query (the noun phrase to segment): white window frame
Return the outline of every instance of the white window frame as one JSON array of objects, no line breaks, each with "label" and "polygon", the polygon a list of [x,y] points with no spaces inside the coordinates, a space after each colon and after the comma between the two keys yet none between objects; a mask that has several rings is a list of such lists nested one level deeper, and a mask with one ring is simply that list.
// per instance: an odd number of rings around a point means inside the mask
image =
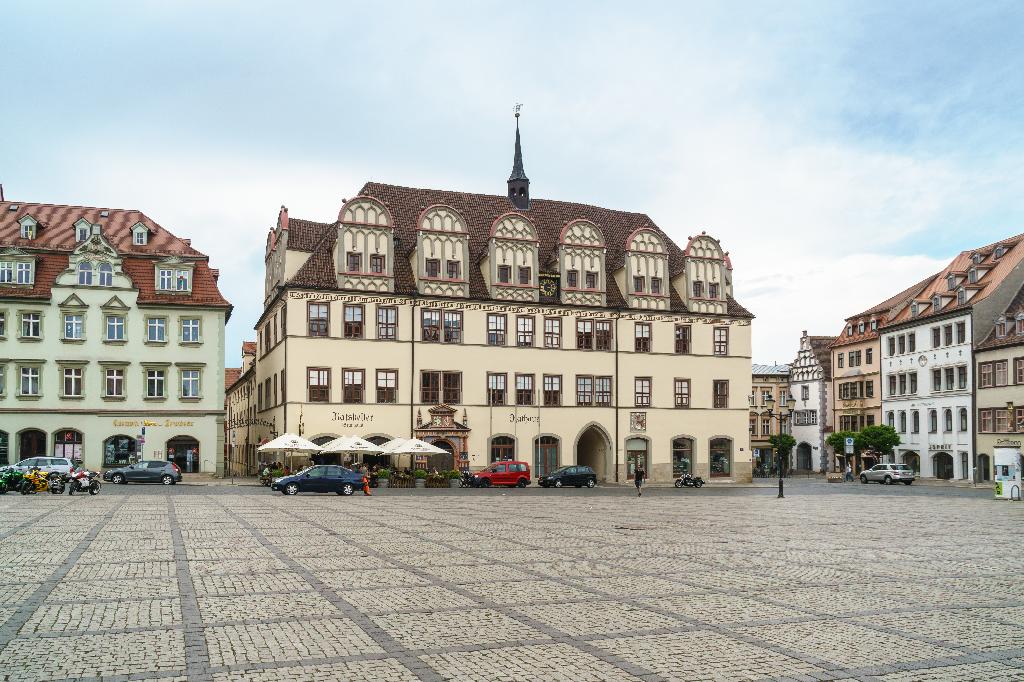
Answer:
[{"label": "white window frame", "polygon": [[[121,398],[125,397],[125,373],[124,369],[119,367],[113,368],[108,367],[104,370],[103,377],[103,396],[109,398]],[[120,391],[115,393],[108,392],[109,382],[111,378],[113,373],[115,386],[119,384]]]},{"label": "white window frame", "polygon": [[[64,312],[62,319],[62,329],[63,333],[62,340],[80,341],[85,339],[85,315],[80,312]],[[69,335],[68,330],[69,318],[78,318],[77,329],[77,335]]]},{"label": "white window frame", "polygon": [[[167,335],[166,331],[167,319],[166,317],[148,317],[146,324],[146,341],[149,343],[167,343]],[[152,338],[151,331],[158,328],[162,331],[161,338],[157,339]],[[161,324],[153,324],[158,322]]]},{"label": "white window frame", "polygon": [[[32,339],[42,339],[42,314],[39,312],[22,312],[19,316],[19,338]],[[25,334],[25,329],[26,317],[35,315],[36,334]]]},{"label": "white window frame", "polygon": [[17,274],[16,283],[22,285],[32,285],[34,282],[34,270],[33,263],[29,262],[17,262],[16,269]]},{"label": "white window frame", "polygon": [[[201,399],[201,370],[197,368],[182,368],[179,372],[179,398],[187,400],[196,400]],[[186,391],[186,386],[194,383],[194,389],[191,388]]]},{"label": "white window frame", "polygon": [[[167,371],[163,368],[146,368],[145,373],[145,398],[149,400],[166,398],[166,377]],[[153,385],[160,387],[159,393],[155,393],[150,390]]]},{"label": "white window frame", "polygon": [[0,261],[0,284],[13,284],[15,281],[15,267],[13,261]]},{"label": "white window frame", "polygon": [[[18,391],[18,396],[35,397],[41,396],[41,376],[40,367],[31,365],[23,365],[19,366],[18,379],[19,380]],[[28,379],[30,388],[33,377],[35,384],[35,392],[30,391],[28,392],[24,391],[26,378]]]},{"label": "white window frame", "polygon": [[[202,342],[202,325],[201,318],[180,318],[179,323],[180,343],[195,343],[197,344]],[[186,328],[194,329],[194,335],[190,338],[186,339]]]},{"label": "white window frame", "polygon": [[[61,397],[68,398],[79,398],[84,397],[84,371],[82,367],[68,367],[66,366],[61,368],[60,385],[61,393]],[[72,383],[72,386],[78,391],[67,391],[69,378]]]},{"label": "white window frame", "polygon": [[[120,342],[125,340],[126,324],[126,319],[124,315],[118,314],[107,314],[105,317],[105,341],[116,341]],[[115,337],[110,334],[112,320],[114,323],[114,329],[120,328],[120,335]],[[119,321],[119,326],[117,323]]]},{"label": "white window frame", "polygon": [[161,291],[173,291],[175,282],[174,270],[169,268],[157,268],[157,289]]}]

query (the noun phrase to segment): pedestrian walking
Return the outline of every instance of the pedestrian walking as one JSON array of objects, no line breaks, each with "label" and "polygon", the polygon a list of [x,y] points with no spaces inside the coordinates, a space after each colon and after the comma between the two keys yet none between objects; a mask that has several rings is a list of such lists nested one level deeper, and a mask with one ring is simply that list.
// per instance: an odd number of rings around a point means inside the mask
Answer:
[{"label": "pedestrian walking", "polygon": [[638,496],[642,496],[642,486],[647,474],[644,468],[638,465],[635,470],[634,474],[634,478],[635,484],[637,490]]},{"label": "pedestrian walking", "polygon": [[845,476],[844,480],[847,482],[853,482],[852,468],[850,464],[848,463],[845,470]]}]

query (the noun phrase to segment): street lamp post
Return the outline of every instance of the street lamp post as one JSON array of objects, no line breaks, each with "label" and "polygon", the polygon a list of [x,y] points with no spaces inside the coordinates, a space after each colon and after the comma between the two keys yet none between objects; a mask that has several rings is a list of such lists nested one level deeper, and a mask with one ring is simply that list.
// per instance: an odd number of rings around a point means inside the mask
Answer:
[{"label": "street lamp post", "polygon": [[[773,410],[775,402],[773,398],[770,394],[764,401],[768,408],[763,414],[768,417],[770,425],[772,419],[777,419],[779,423],[779,434],[784,433],[785,425],[790,416],[790,409],[784,396],[779,406],[779,410],[777,413]],[[781,460],[780,453],[775,453],[777,466],[779,471],[778,494],[779,499],[784,498],[784,468]]]}]

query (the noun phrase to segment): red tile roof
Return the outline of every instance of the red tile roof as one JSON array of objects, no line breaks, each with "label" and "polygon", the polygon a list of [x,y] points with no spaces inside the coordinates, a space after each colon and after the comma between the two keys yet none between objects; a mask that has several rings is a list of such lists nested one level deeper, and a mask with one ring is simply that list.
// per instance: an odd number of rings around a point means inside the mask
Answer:
[{"label": "red tile roof", "polygon": [[[875,339],[879,337],[879,331],[871,331],[870,322],[872,318],[877,319],[879,330],[900,311],[926,286],[939,275],[933,274],[877,305],[863,312],[846,319],[847,325],[853,325],[853,335],[847,335],[845,327],[829,346],[838,347]],[[860,322],[864,323],[866,330],[862,333],[858,332]]]},{"label": "red tile roof", "polygon": [[[490,229],[496,218],[515,209],[506,196],[411,188],[370,182],[358,194],[378,199],[389,210],[394,222],[394,232],[400,246],[394,265],[396,293],[407,294],[415,292],[415,282],[408,258],[417,244],[417,219],[426,207],[437,204],[450,206],[462,214],[470,229],[470,263],[478,263],[487,253]],[[539,240],[539,263],[550,264],[557,252],[560,233],[567,223],[577,219],[587,219],[598,225],[603,232],[606,246],[607,298],[609,307],[625,307],[624,299],[611,274],[624,264],[627,237],[635,230],[646,227],[656,231],[665,241],[669,258],[669,271],[672,276],[683,270],[683,251],[646,215],[569,202],[540,199],[532,199],[529,211],[523,212],[537,228]],[[337,289],[333,250],[336,240],[336,223],[318,223],[289,218],[289,248],[310,251],[312,255],[290,280],[289,285],[323,289]],[[470,270],[470,298],[489,299],[489,293],[478,267]],[[727,303],[727,314],[738,317],[752,317],[750,312],[730,297]],[[673,292],[671,310],[686,312],[683,301]]]},{"label": "red tile roof", "polygon": [[242,351],[243,355],[255,355],[257,352],[257,345],[255,341],[246,341],[242,343]]},{"label": "red tile roof", "polygon": [[1024,286],[1022,286],[1003,312],[1006,322],[1007,333],[1001,337],[997,336],[995,326],[987,337],[976,346],[977,350],[986,350],[1019,345],[1024,345],[1024,335],[1016,334],[1016,316],[1024,313]]},{"label": "red tile roof", "polygon": [[229,368],[225,367],[225,377],[224,382],[225,390],[229,389],[236,382],[237,382],[241,375],[241,368]]},{"label": "red tile roof", "polygon": [[[99,225],[104,239],[122,256],[122,268],[139,291],[138,304],[148,304],[223,307],[230,313],[230,304],[221,294],[217,285],[217,271],[209,267],[207,256],[191,247],[189,240],[177,237],[137,210],[127,210],[45,204],[29,204],[7,201],[0,203],[0,247],[14,247],[35,255],[37,260],[35,282],[31,289],[7,285],[0,286],[0,298],[49,298],[56,277],[68,267],[69,255],[78,246],[74,224],[82,218]],[[193,265],[192,291],[188,294],[156,291],[155,262],[170,256],[177,256]],[[30,215],[38,224],[36,239],[21,239],[19,220]],[[148,244],[139,246],[133,243],[131,228],[140,222],[149,230]]]}]

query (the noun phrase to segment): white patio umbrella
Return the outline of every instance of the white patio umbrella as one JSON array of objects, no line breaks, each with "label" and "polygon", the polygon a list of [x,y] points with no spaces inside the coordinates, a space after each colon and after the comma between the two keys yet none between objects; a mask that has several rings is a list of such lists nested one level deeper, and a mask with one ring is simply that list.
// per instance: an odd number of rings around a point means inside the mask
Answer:
[{"label": "white patio umbrella", "polygon": [[446,451],[419,439],[414,438],[410,439],[396,438],[381,446],[382,452],[386,454],[400,455],[433,454],[445,453]]},{"label": "white patio umbrella", "polygon": [[270,451],[277,451],[285,453],[290,458],[296,453],[305,453],[310,454],[320,452],[322,448],[314,443],[299,436],[290,433],[286,433],[258,447],[257,450],[261,452]]},{"label": "white patio umbrella", "polygon": [[352,435],[339,437],[321,446],[321,452],[327,454],[336,454],[357,455],[376,454],[382,452],[382,448],[368,441],[357,436]]}]

